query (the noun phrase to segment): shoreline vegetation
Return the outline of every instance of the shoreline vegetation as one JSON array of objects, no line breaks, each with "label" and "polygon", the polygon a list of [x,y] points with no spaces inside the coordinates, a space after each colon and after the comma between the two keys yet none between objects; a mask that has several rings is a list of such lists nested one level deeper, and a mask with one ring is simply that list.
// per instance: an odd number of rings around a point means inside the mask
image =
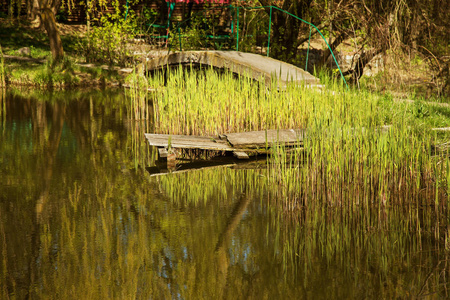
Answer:
[{"label": "shoreline vegetation", "polygon": [[[310,89],[304,86],[288,85],[284,90],[276,88],[278,83],[273,82],[271,86],[226,72],[218,73],[211,69],[201,71],[178,68],[167,74],[157,74],[145,83],[154,87],[158,92],[151,94],[151,101],[137,102],[140,97],[131,97],[136,119],[145,119],[146,114],[152,115],[155,133],[215,136],[222,133],[270,129],[308,128],[303,149],[289,151],[280,145],[270,157],[265,175],[269,193],[283,212],[295,219],[296,214],[320,208],[340,212],[351,217],[394,209],[403,208],[435,225],[435,238],[440,241],[446,250],[450,250],[450,232],[447,228],[448,213],[450,208],[450,166],[448,141],[450,137],[449,131],[435,131],[434,127],[450,127],[449,108],[418,101],[411,104],[405,101],[396,101],[389,95],[382,96],[353,88],[348,91],[338,80],[329,78],[326,74],[318,74],[328,88],[321,90]],[[369,222],[364,216],[360,221]]]},{"label": "shoreline vegetation", "polygon": [[[23,86],[32,88],[53,89],[61,89],[77,87],[112,87],[129,85],[129,77],[134,67],[141,63],[143,59],[151,59],[158,50],[157,46],[146,43],[144,39],[135,38],[123,29],[124,33],[116,32],[109,33],[114,30],[100,27],[88,34],[86,25],[73,25],[57,23],[64,46],[65,56],[60,62],[53,61],[48,44],[48,38],[42,29],[34,28],[30,22],[25,19],[11,19],[0,18],[0,28],[2,65],[1,70],[3,80],[1,86]],[[400,53],[386,52],[384,60],[384,67],[368,67],[368,76],[363,76],[359,82],[353,85],[358,88],[381,94],[387,93],[399,99],[418,99],[442,102],[450,102],[448,97],[437,82],[436,78],[428,78],[429,72],[426,61],[417,57],[409,58]],[[310,73],[329,72],[329,77],[334,77],[338,74],[327,68],[315,69],[309,67]],[[350,41],[343,44],[342,53],[351,52]],[[324,46],[313,42],[316,48],[311,49],[311,53],[319,51]],[[108,38],[102,42],[102,35]]]},{"label": "shoreline vegetation", "polygon": [[[26,82],[32,78],[36,86],[62,88],[68,85],[76,86],[84,81],[107,86],[122,78],[121,84],[126,84],[131,88],[126,97],[130,100],[130,119],[150,121],[155,133],[199,135],[217,135],[222,133],[271,129],[308,128],[308,135],[305,143],[305,150],[289,154],[280,146],[269,165],[268,175],[275,189],[286,201],[281,204],[287,212],[308,205],[308,199],[314,198],[324,205],[335,206],[369,207],[374,205],[381,207],[397,204],[420,207],[433,207],[447,217],[450,191],[450,168],[448,148],[449,131],[436,131],[431,129],[450,127],[450,108],[445,104],[446,98],[439,98],[440,106],[416,96],[412,102],[395,100],[394,91],[374,91],[362,82],[360,86],[353,85],[348,91],[343,87],[340,80],[324,70],[316,71],[315,75],[319,77],[325,88],[321,90],[309,89],[304,86],[289,85],[283,90],[278,89],[275,80],[271,86],[226,71],[221,72],[208,68],[202,70],[175,68],[155,73],[147,78],[134,72],[124,79],[123,75],[98,68],[86,72],[84,79],[77,78],[82,70],[74,56],[67,55],[62,62],[54,63],[49,59],[37,68],[27,61],[17,69],[2,57],[2,73],[10,83]],[[49,54],[32,47],[31,56],[36,59],[41,59]],[[5,55],[15,54],[10,45]],[[389,126],[387,133],[379,130],[382,126]]]},{"label": "shoreline vegetation", "polygon": [[[151,298],[190,298],[200,295],[214,299],[234,296],[249,299],[265,297],[289,299],[309,295],[325,298],[358,298],[449,297],[450,215],[450,99],[442,83],[428,72],[436,60],[387,50],[384,68],[372,76],[364,76],[347,89],[333,71],[318,68],[312,71],[324,87],[318,90],[292,83],[281,89],[275,80],[268,84],[223,70],[208,68],[178,67],[154,72],[148,77],[137,71],[120,72],[120,68],[131,68],[140,61],[133,59],[132,39],[107,22],[87,43],[85,30],[77,31],[61,23],[65,58],[55,63],[51,58],[46,34],[23,21],[0,19],[0,86],[0,117],[5,143],[0,143],[6,158],[5,178],[14,183],[11,201],[4,200],[9,216],[3,223],[5,255],[3,270],[8,270],[2,295],[58,295],[62,298],[106,298],[117,295]],[[259,130],[306,129],[302,149],[288,149],[278,144],[259,168],[233,169],[225,166],[150,177],[148,169],[157,165],[158,153],[144,138],[144,133],[216,136],[223,133]],[[28,250],[36,243],[22,243],[31,237],[27,231],[16,231],[24,221],[36,223],[32,239],[38,241],[35,252]],[[381,35],[390,28],[371,25],[387,24],[383,18],[363,20]],[[176,167],[192,158],[210,158],[194,150],[174,162]],[[22,273],[30,271],[41,279],[24,285]],[[59,165],[58,154],[66,141],[72,141],[63,156],[67,163]],[[26,106],[9,95],[15,93],[27,100]],[[375,14],[379,1],[366,2]],[[353,23],[346,28],[365,35],[364,27],[353,29]],[[356,6],[338,10],[352,15]],[[26,128],[27,136],[16,138],[23,132],[10,128]],[[17,114],[8,112],[6,103],[16,107]],[[83,96],[82,85],[93,89]],[[71,140],[61,138],[71,130]],[[112,89],[96,89],[117,86],[119,93]],[[329,9],[329,18],[338,16]],[[26,197],[15,191],[28,191]]]}]

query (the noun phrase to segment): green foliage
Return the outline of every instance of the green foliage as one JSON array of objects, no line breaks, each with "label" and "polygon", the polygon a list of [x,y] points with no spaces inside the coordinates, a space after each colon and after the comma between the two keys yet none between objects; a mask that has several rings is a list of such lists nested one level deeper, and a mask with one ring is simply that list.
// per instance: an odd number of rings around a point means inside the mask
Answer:
[{"label": "green foliage", "polygon": [[414,66],[419,66],[423,65],[424,61],[423,60],[420,56],[416,54],[411,60],[411,64]]},{"label": "green foliage", "polygon": [[64,7],[61,7],[58,11],[55,17],[57,22],[66,22],[68,21],[69,11],[64,9]]},{"label": "green foliage", "polygon": [[414,103],[414,104],[411,109],[411,112],[415,118],[419,119],[423,119],[428,116],[430,115],[427,105],[420,100],[416,100]]},{"label": "green foliage", "polygon": [[106,63],[110,65],[117,65],[124,66],[129,64],[130,60],[130,51],[127,47],[127,42],[132,35],[132,28],[129,21],[125,21],[121,20],[113,22],[105,18],[102,22],[102,26],[98,27],[94,27],[80,45],[81,50],[85,57],[87,62],[95,62]]},{"label": "green foliage", "polygon": [[137,36],[138,35],[146,35],[150,34],[150,30],[151,26],[149,25],[157,23],[156,22],[159,14],[159,12],[153,9],[151,9],[147,7],[143,7],[141,12],[135,16],[134,21],[134,30]]},{"label": "green foliage", "polygon": [[[127,46],[127,42],[133,37],[137,30],[138,25],[138,20],[133,10],[129,9],[128,12],[117,0],[109,4],[115,9],[111,12],[102,13],[107,6],[107,3],[102,1],[98,3],[92,1],[87,11],[94,16],[92,19],[94,27],[88,32],[86,38],[79,44],[79,49],[84,56],[87,62],[96,62],[105,63],[111,65],[117,65],[124,66],[129,65],[131,53]],[[136,1],[130,1],[130,5]]]},{"label": "green foliage", "polygon": [[18,65],[8,73],[8,82],[13,85],[28,85],[45,88],[60,88],[67,87],[78,84],[80,82],[79,78],[75,75],[75,68],[70,58],[65,57],[61,62],[56,63],[49,57],[46,63],[37,66],[33,64],[28,64],[24,63]]},{"label": "green foliage", "polygon": [[55,63],[49,56],[49,58],[42,68],[39,69],[33,79],[33,81],[36,86],[47,87],[65,87],[70,86],[77,83],[78,79],[73,73],[74,71],[72,63],[69,58],[64,58],[61,62]]},{"label": "green foliage", "polygon": [[181,40],[181,46],[183,50],[190,50],[210,48],[215,48],[214,42],[211,38],[217,30],[218,24],[210,15],[210,11],[206,10],[197,14],[196,14],[189,19],[184,20],[182,24],[171,29],[169,41],[173,48],[180,49],[180,38]]},{"label": "green foliage", "polygon": [[178,32],[171,31],[170,36],[169,43],[172,45],[176,45],[176,50],[180,49],[180,43],[179,39],[181,38],[181,50],[191,50],[205,48],[207,47],[205,36],[206,35],[205,30],[201,29],[197,21],[193,22],[193,26],[188,29],[182,29]]},{"label": "green foliage", "polygon": [[392,108],[394,104],[392,95],[390,93],[386,93],[381,97],[379,98],[377,102],[377,106],[378,106],[382,116],[383,116],[383,120],[382,123],[385,124],[392,124],[393,120]]}]

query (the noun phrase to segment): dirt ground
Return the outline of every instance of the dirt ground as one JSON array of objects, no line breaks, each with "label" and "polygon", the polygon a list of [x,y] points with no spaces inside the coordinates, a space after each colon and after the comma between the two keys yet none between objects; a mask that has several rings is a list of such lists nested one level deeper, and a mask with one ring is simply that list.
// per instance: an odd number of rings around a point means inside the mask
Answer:
[{"label": "dirt ground", "polygon": [[67,24],[57,23],[58,29],[61,35],[77,35],[82,37],[85,36],[85,35],[87,31],[87,25],[78,24],[80,25],[74,24]]}]

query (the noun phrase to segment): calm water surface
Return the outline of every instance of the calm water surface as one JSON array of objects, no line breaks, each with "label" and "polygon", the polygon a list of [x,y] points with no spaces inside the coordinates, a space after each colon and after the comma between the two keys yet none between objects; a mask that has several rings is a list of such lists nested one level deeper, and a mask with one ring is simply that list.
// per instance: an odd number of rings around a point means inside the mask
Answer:
[{"label": "calm water surface", "polygon": [[265,168],[254,169],[223,167],[150,177],[150,168],[155,166],[153,150],[144,143],[143,134],[152,125],[130,121],[124,96],[117,91],[73,92],[46,94],[1,91],[0,112],[0,277],[0,299],[304,299],[448,298],[449,254],[442,249],[442,242],[434,238],[433,225],[412,216],[423,212],[394,209],[373,212],[369,211],[345,212],[321,208],[299,210],[293,216],[280,213],[276,207],[277,197]]}]

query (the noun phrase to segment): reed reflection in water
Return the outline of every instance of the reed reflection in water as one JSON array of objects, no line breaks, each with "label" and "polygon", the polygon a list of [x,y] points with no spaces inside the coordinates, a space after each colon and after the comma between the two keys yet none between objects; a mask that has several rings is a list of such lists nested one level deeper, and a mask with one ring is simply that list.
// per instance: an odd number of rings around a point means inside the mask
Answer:
[{"label": "reed reflection in water", "polygon": [[86,299],[221,299],[360,298],[389,298],[411,296],[447,296],[448,256],[434,233],[436,226],[430,208],[404,209],[397,207],[365,210],[311,205],[296,208],[295,213],[286,213],[287,208],[280,204],[285,197],[296,197],[270,174],[270,169],[234,169],[226,166],[156,177],[150,176],[146,169],[154,163],[155,153],[144,144],[143,133],[148,127],[130,120],[121,94],[75,94],[71,100],[65,95],[31,97],[2,93],[0,120],[0,204],[1,298]]}]

